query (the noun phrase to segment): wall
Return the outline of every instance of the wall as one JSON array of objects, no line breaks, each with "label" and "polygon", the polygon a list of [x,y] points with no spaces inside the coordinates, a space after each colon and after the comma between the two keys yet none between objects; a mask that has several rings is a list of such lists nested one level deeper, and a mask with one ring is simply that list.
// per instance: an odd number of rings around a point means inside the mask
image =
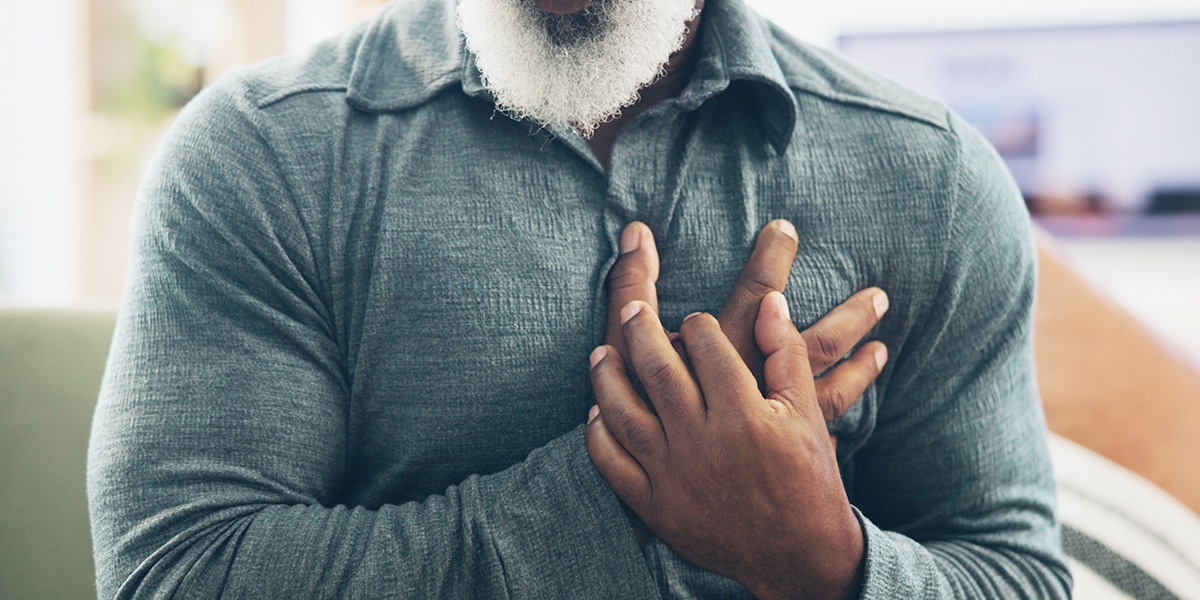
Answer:
[{"label": "wall", "polygon": [[833,47],[839,34],[884,31],[917,31],[974,28],[991,28],[1020,26],[1200,19],[1200,3],[1193,0],[1111,0],[1100,2],[1093,0],[1006,0],[985,2],[977,0],[859,0],[782,2],[778,0],[745,0],[750,5],[789,31],[807,41]]},{"label": "wall", "polygon": [[83,129],[86,83],[82,0],[40,0],[29,2],[0,1],[0,140],[0,296],[15,295],[32,302],[63,302],[78,292],[78,216],[85,175],[83,167]]}]

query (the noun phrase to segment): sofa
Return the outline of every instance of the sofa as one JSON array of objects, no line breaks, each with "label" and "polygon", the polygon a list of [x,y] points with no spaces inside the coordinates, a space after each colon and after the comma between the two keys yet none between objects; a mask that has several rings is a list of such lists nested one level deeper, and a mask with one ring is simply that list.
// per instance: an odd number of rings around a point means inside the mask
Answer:
[{"label": "sofa", "polygon": [[96,598],[85,484],[85,461],[91,420],[115,321],[115,309],[34,309],[0,308],[0,599],[27,600]]}]

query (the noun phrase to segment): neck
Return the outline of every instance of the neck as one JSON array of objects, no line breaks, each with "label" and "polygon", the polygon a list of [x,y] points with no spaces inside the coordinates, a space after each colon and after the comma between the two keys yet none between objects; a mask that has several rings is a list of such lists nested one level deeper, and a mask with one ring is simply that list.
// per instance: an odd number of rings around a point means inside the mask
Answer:
[{"label": "neck", "polygon": [[677,97],[687,85],[693,70],[695,55],[693,48],[699,29],[701,14],[705,0],[696,0],[697,16],[688,23],[688,30],[681,48],[672,54],[665,67],[666,75],[641,90],[638,102],[622,111],[620,116],[599,126],[588,142],[595,155],[606,171],[610,166],[612,147],[621,129],[638,116],[661,102]]}]

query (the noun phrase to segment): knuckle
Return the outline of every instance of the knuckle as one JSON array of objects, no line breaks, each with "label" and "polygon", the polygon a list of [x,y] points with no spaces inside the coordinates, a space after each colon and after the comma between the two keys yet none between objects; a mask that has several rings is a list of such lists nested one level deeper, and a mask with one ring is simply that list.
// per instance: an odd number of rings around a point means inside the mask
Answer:
[{"label": "knuckle", "polygon": [[778,287],[774,283],[777,277],[770,269],[755,267],[747,269],[739,280],[737,285],[747,294],[751,297],[756,298],[760,298],[765,296],[772,291],[778,291]]},{"label": "knuckle", "polygon": [[707,356],[719,352],[722,348],[722,341],[715,336],[711,335],[700,335],[698,336],[693,336],[687,346],[690,355],[695,356]]},{"label": "knuckle", "polygon": [[677,385],[675,376],[673,366],[670,362],[663,360],[657,360],[638,369],[640,379],[644,385],[650,388],[666,391],[673,391]]},{"label": "knuckle", "polygon": [[832,421],[845,412],[846,400],[845,391],[833,384],[827,388],[817,402],[821,407],[821,413],[826,421]]},{"label": "knuckle", "polygon": [[623,444],[632,455],[639,456],[654,456],[657,445],[651,433],[634,420],[630,419],[621,424],[621,432],[623,440]]},{"label": "knuckle", "polygon": [[834,420],[842,414],[856,398],[852,398],[849,393],[842,385],[834,384],[823,386],[818,398],[818,402],[826,422]]},{"label": "knuckle", "polygon": [[640,287],[647,287],[654,282],[646,270],[631,266],[623,268],[615,269],[610,272],[608,282],[610,290],[623,290]]},{"label": "knuckle", "polygon": [[808,348],[808,352],[813,364],[825,368],[839,361],[845,353],[840,341],[834,333],[825,327],[818,325],[807,331],[803,337]]},{"label": "knuckle", "polygon": [[761,299],[757,299],[746,289],[736,283],[727,302],[720,312],[719,322],[725,327],[730,327],[735,331],[745,329],[749,323],[753,322],[757,315]]}]

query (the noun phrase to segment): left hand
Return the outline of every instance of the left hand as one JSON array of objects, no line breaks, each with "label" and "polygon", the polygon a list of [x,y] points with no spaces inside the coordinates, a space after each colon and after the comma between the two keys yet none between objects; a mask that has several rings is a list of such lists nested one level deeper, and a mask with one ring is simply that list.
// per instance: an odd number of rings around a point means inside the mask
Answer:
[{"label": "left hand", "polygon": [[623,501],[670,547],[703,568],[739,581],[759,598],[842,598],[854,591],[864,548],[862,532],[843,489],[834,450],[817,397],[806,344],[790,320],[783,295],[773,291],[762,300],[753,332],[764,359],[765,393],[714,317],[700,313],[685,320],[679,332],[690,365],[677,353],[653,310],[644,302],[632,302],[621,311],[622,331],[631,363],[654,408],[647,406],[630,381],[623,356],[612,346],[602,346],[592,354],[592,381],[598,402],[587,428],[587,447],[593,462]]},{"label": "left hand", "polygon": [[[827,422],[835,419],[853,405],[880,372],[887,360],[887,348],[878,340],[861,343],[888,309],[887,293],[877,288],[867,288],[856,293],[800,333],[807,345],[811,372],[820,375],[816,383],[818,398]],[[762,382],[763,356],[755,339],[754,329],[762,299],[771,291],[783,292],[797,251],[798,236],[793,226],[785,220],[774,220],[759,232],[754,249],[742,270],[718,318],[722,330],[758,381]],[[615,348],[623,357],[628,354],[622,331],[621,310],[634,301],[643,301],[657,313],[656,284],[660,269],[659,257],[652,232],[644,223],[632,222],[624,229],[620,242],[621,253],[610,272],[607,283],[609,299],[605,344]],[[675,343],[677,334],[668,331],[667,336]]]}]

